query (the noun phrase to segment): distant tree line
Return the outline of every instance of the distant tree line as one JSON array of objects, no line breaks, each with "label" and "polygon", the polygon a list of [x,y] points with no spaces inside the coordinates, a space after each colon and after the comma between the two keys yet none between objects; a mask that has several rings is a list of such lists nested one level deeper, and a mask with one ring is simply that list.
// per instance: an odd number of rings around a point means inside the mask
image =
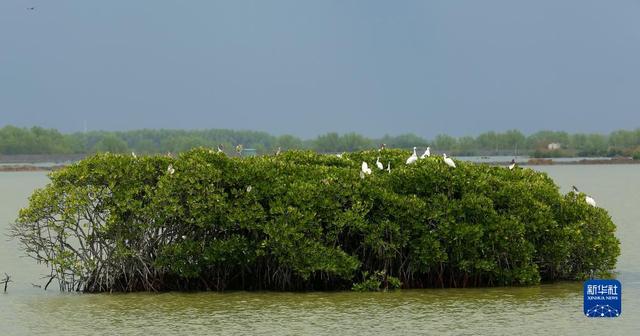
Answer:
[{"label": "distant tree line", "polygon": [[[170,153],[182,152],[198,146],[213,147],[222,144],[227,152],[232,152],[236,145],[242,144],[244,148],[254,148],[258,154],[273,153],[279,146],[282,150],[293,149],[308,149],[323,153],[333,153],[348,152],[376,148],[383,143],[388,147],[409,149],[414,146],[423,147],[430,146],[437,151],[446,151],[454,155],[530,155],[539,157],[560,156],[638,156],[640,152],[640,128],[633,130],[618,130],[609,134],[585,133],[570,134],[562,131],[540,131],[527,136],[516,130],[501,132],[486,132],[475,137],[469,136],[457,137],[441,134],[432,139],[428,139],[412,134],[405,134],[394,136],[386,135],[381,138],[369,138],[356,133],[339,134],[334,132],[320,135],[313,139],[303,139],[290,135],[275,136],[264,132],[241,130],[215,129],[201,130],[183,130],[147,129],[117,132],[105,131],[97,131],[63,134],[57,130],[38,127],[20,128],[13,126],[0,127],[0,154],[8,155],[17,154],[87,154],[101,152],[124,153],[134,151],[141,154]],[[560,143],[560,149],[548,150],[549,143]]]}]

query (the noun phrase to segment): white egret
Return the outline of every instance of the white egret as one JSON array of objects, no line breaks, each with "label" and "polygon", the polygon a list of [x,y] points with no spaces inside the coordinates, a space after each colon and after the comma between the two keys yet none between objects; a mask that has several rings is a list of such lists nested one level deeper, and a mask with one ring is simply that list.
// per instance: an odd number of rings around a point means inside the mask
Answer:
[{"label": "white egret", "polygon": [[376,163],[377,168],[381,170],[383,170],[384,169],[384,165],[381,163],[379,159],[381,157],[378,157]]},{"label": "white egret", "polygon": [[175,170],[172,165],[173,164],[170,164],[167,169],[167,171],[170,175],[174,174]]},{"label": "white egret", "polygon": [[388,173],[392,172],[391,171],[390,162],[388,162],[387,169]]},{"label": "white egret", "polygon": [[277,149],[277,150],[275,154],[276,156],[280,155],[281,151],[281,147],[279,146]]},{"label": "white egret", "polygon": [[406,164],[408,165],[413,163],[416,162],[418,158],[416,152],[416,148],[418,147],[413,147],[413,154],[406,160]]},{"label": "white egret", "polygon": [[508,165],[509,170],[513,170],[516,166],[516,162],[515,159],[512,159],[512,160],[509,166]]},{"label": "white egret", "polygon": [[372,171],[368,166],[368,164],[364,161],[362,162],[361,171],[366,174],[371,174],[372,172]]},{"label": "white egret", "polygon": [[247,193],[251,192],[252,188],[252,187],[250,184],[246,189]]},{"label": "white egret", "polygon": [[131,154],[134,159],[138,158],[137,157],[135,153],[135,152],[132,151]]},{"label": "white egret", "polygon": [[453,168],[457,168],[456,167],[455,163],[451,158],[447,157],[446,153],[443,153],[443,158],[445,163],[449,166]]},{"label": "white egret", "polygon": [[223,144],[219,144],[217,147],[217,152],[219,153],[223,153],[224,144],[223,146]]},{"label": "white egret", "polygon": [[[596,201],[591,197],[590,196],[585,194],[585,202],[589,205],[594,206],[592,207],[597,207]],[[572,187],[572,191],[575,193],[580,193],[580,192],[577,187],[573,185]]]},{"label": "white egret", "polygon": [[425,151],[420,157],[420,159],[425,159],[426,157],[430,157],[430,147],[427,147]]}]

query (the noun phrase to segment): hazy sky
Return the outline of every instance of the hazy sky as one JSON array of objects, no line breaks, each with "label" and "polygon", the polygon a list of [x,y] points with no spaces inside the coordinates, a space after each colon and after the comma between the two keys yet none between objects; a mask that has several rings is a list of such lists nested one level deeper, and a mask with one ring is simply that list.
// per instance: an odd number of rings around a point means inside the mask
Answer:
[{"label": "hazy sky", "polygon": [[0,125],[55,127],[66,132],[82,130],[85,120],[88,129],[122,130],[140,128],[218,128],[249,129],[309,137],[330,131],[362,133],[371,136],[411,132],[430,138],[439,133],[473,135],[490,130],[519,129],[527,133],[543,129],[588,132],[640,127],[640,0],[630,0],[440,1],[256,0],[202,1],[118,0],[0,0]]}]

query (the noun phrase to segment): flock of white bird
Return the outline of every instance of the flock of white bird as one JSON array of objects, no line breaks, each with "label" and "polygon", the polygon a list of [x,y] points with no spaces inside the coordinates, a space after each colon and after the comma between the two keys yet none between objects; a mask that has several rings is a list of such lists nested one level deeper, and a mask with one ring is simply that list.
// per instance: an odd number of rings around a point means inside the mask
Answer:
[{"label": "flock of white bird", "polygon": [[[417,155],[417,147],[413,147],[413,152],[411,156],[406,160],[406,164],[410,165],[414,163],[420,159],[424,159],[431,156],[431,151],[430,147],[427,147],[424,153],[419,157]],[[367,175],[371,175],[372,171],[367,162],[363,160],[361,167],[360,177],[363,178]],[[390,162],[387,163],[387,167],[385,169],[384,164],[380,161],[380,157],[377,157],[375,164],[379,170],[385,170],[389,173],[391,172]],[[453,168],[457,168],[455,162],[445,154],[443,154],[444,163]],[[336,154],[337,157],[342,158],[344,154]],[[379,150],[380,151],[384,150],[385,146],[383,144]]]},{"label": "flock of white bird", "polygon": [[[424,153],[418,158],[417,151],[417,147],[413,147],[413,152],[411,156],[406,160],[406,164],[410,165],[414,163],[420,159],[424,159],[431,156],[431,151],[430,147],[427,147]],[[373,171],[369,167],[367,162],[363,161],[362,163],[360,175],[363,179],[366,175],[370,175]],[[387,163],[387,167],[385,169],[384,164],[380,161],[380,157],[377,157],[375,164],[379,170],[385,170],[390,173],[391,169],[390,162]],[[455,162],[445,154],[443,154],[444,163],[453,168],[457,168]],[[342,154],[337,154],[336,157],[343,158]],[[378,150],[381,151],[384,149],[384,145]]]},{"label": "flock of white bird", "polygon": [[[406,164],[410,165],[416,162],[420,159],[424,159],[431,156],[430,147],[427,147],[424,153],[419,157],[417,155],[417,147],[413,147],[413,152],[411,156],[406,160]],[[360,177],[363,178],[367,175],[371,175],[372,171],[369,167],[366,161],[363,161],[361,168]],[[443,153],[443,160],[445,164],[452,168],[456,168],[455,162],[449,157],[447,157],[446,153]],[[590,196],[585,194],[585,201],[589,206],[597,207],[595,200]],[[384,170],[384,165],[380,161],[380,157],[377,156],[376,165],[379,170]],[[508,167],[509,170],[513,170],[516,166],[516,162],[513,158]],[[390,162],[389,162],[386,170],[390,173],[391,171]],[[578,189],[574,186],[572,186],[574,192],[579,193]],[[384,149],[384,145],[378,150],[381,151]],[[338,157],[342,158],[342,154],[337,154]]]},{"label": "flock of white bird", "polygon": [[[417,155],[417,147],[413,147],[413,154],[406,160],[406,164],[410,165],[416,162],[420,159],[424,159],[431,156],[430,147],[427,147],[424,153],[419,158]],[[361,167],[360,177],[363,178],[367,175],[373,174],[366,161],[363,161]],[[385,170],[389,173],[391,172],[390,162],[388,162],[386,169],[378,156],[375,163],[376,167],[380,170]],[[443,160],[445,164],[452,168],[456,168],[456,165],[454,161],[443,152]],[[597,207],[596,201],[590,196],[585,194],[585,201],[589,206]],[[175,170],[172,164],[170,164],[167,169],[168,174],[174,174]],[[517,166],[514,158],[508,167],[509,170],[512,170]],[[217,153],[223,153],[223,148],[221,144],[217,148]],[[571,186],[574,193],[578,194],[580,193],[577,187]],[[379,150],[380,151],[385,149],[384,143]],[[337,154],[336,157],[342,158],[343,154]],[[281,150],[279,147],[276,155],[280,154]],[[137,158],[136,154],[132,152],[132,157]],[[249,193],[250,189],[247,190]]]}]

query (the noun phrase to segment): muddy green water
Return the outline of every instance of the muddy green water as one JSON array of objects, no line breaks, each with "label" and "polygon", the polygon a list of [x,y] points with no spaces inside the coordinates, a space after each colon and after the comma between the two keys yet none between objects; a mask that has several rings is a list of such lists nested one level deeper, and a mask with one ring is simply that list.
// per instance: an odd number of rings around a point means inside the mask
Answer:
[{"label": "muddy green water", "polygon": [[618,226],[618,236],[622,242],[622,253],[618,264],[619,278],[623,285],[623,315],[616,319],[588,319],[582,315],[582,283],[561,283],[529,287],[462,289],[407,290],[388,293],[319,292],[307,293],[236,292],[224,293],[103,294],[93,295],[60,293],[55,290],[44,291],[31,285],[43,283],[44,268],[29,259],[23,258],[15,243],[4,236],[9,222],[14,219],[19,208],[25,206],[32,191],[48,182],[45,173],[0,173],[0,272],[10,273],[16,282],[10,284],[8,293],[0,295],[0,335],[173,335],[177,334],[200,335],[298,335],[303,334],[362,335],[377,334],[419,335],[430,334],[549,335],[640,335],[640,165],[554,166],[535,168],[550,173],[565,193],[574,184],[594,197],[599,205],[607,209]]}]

